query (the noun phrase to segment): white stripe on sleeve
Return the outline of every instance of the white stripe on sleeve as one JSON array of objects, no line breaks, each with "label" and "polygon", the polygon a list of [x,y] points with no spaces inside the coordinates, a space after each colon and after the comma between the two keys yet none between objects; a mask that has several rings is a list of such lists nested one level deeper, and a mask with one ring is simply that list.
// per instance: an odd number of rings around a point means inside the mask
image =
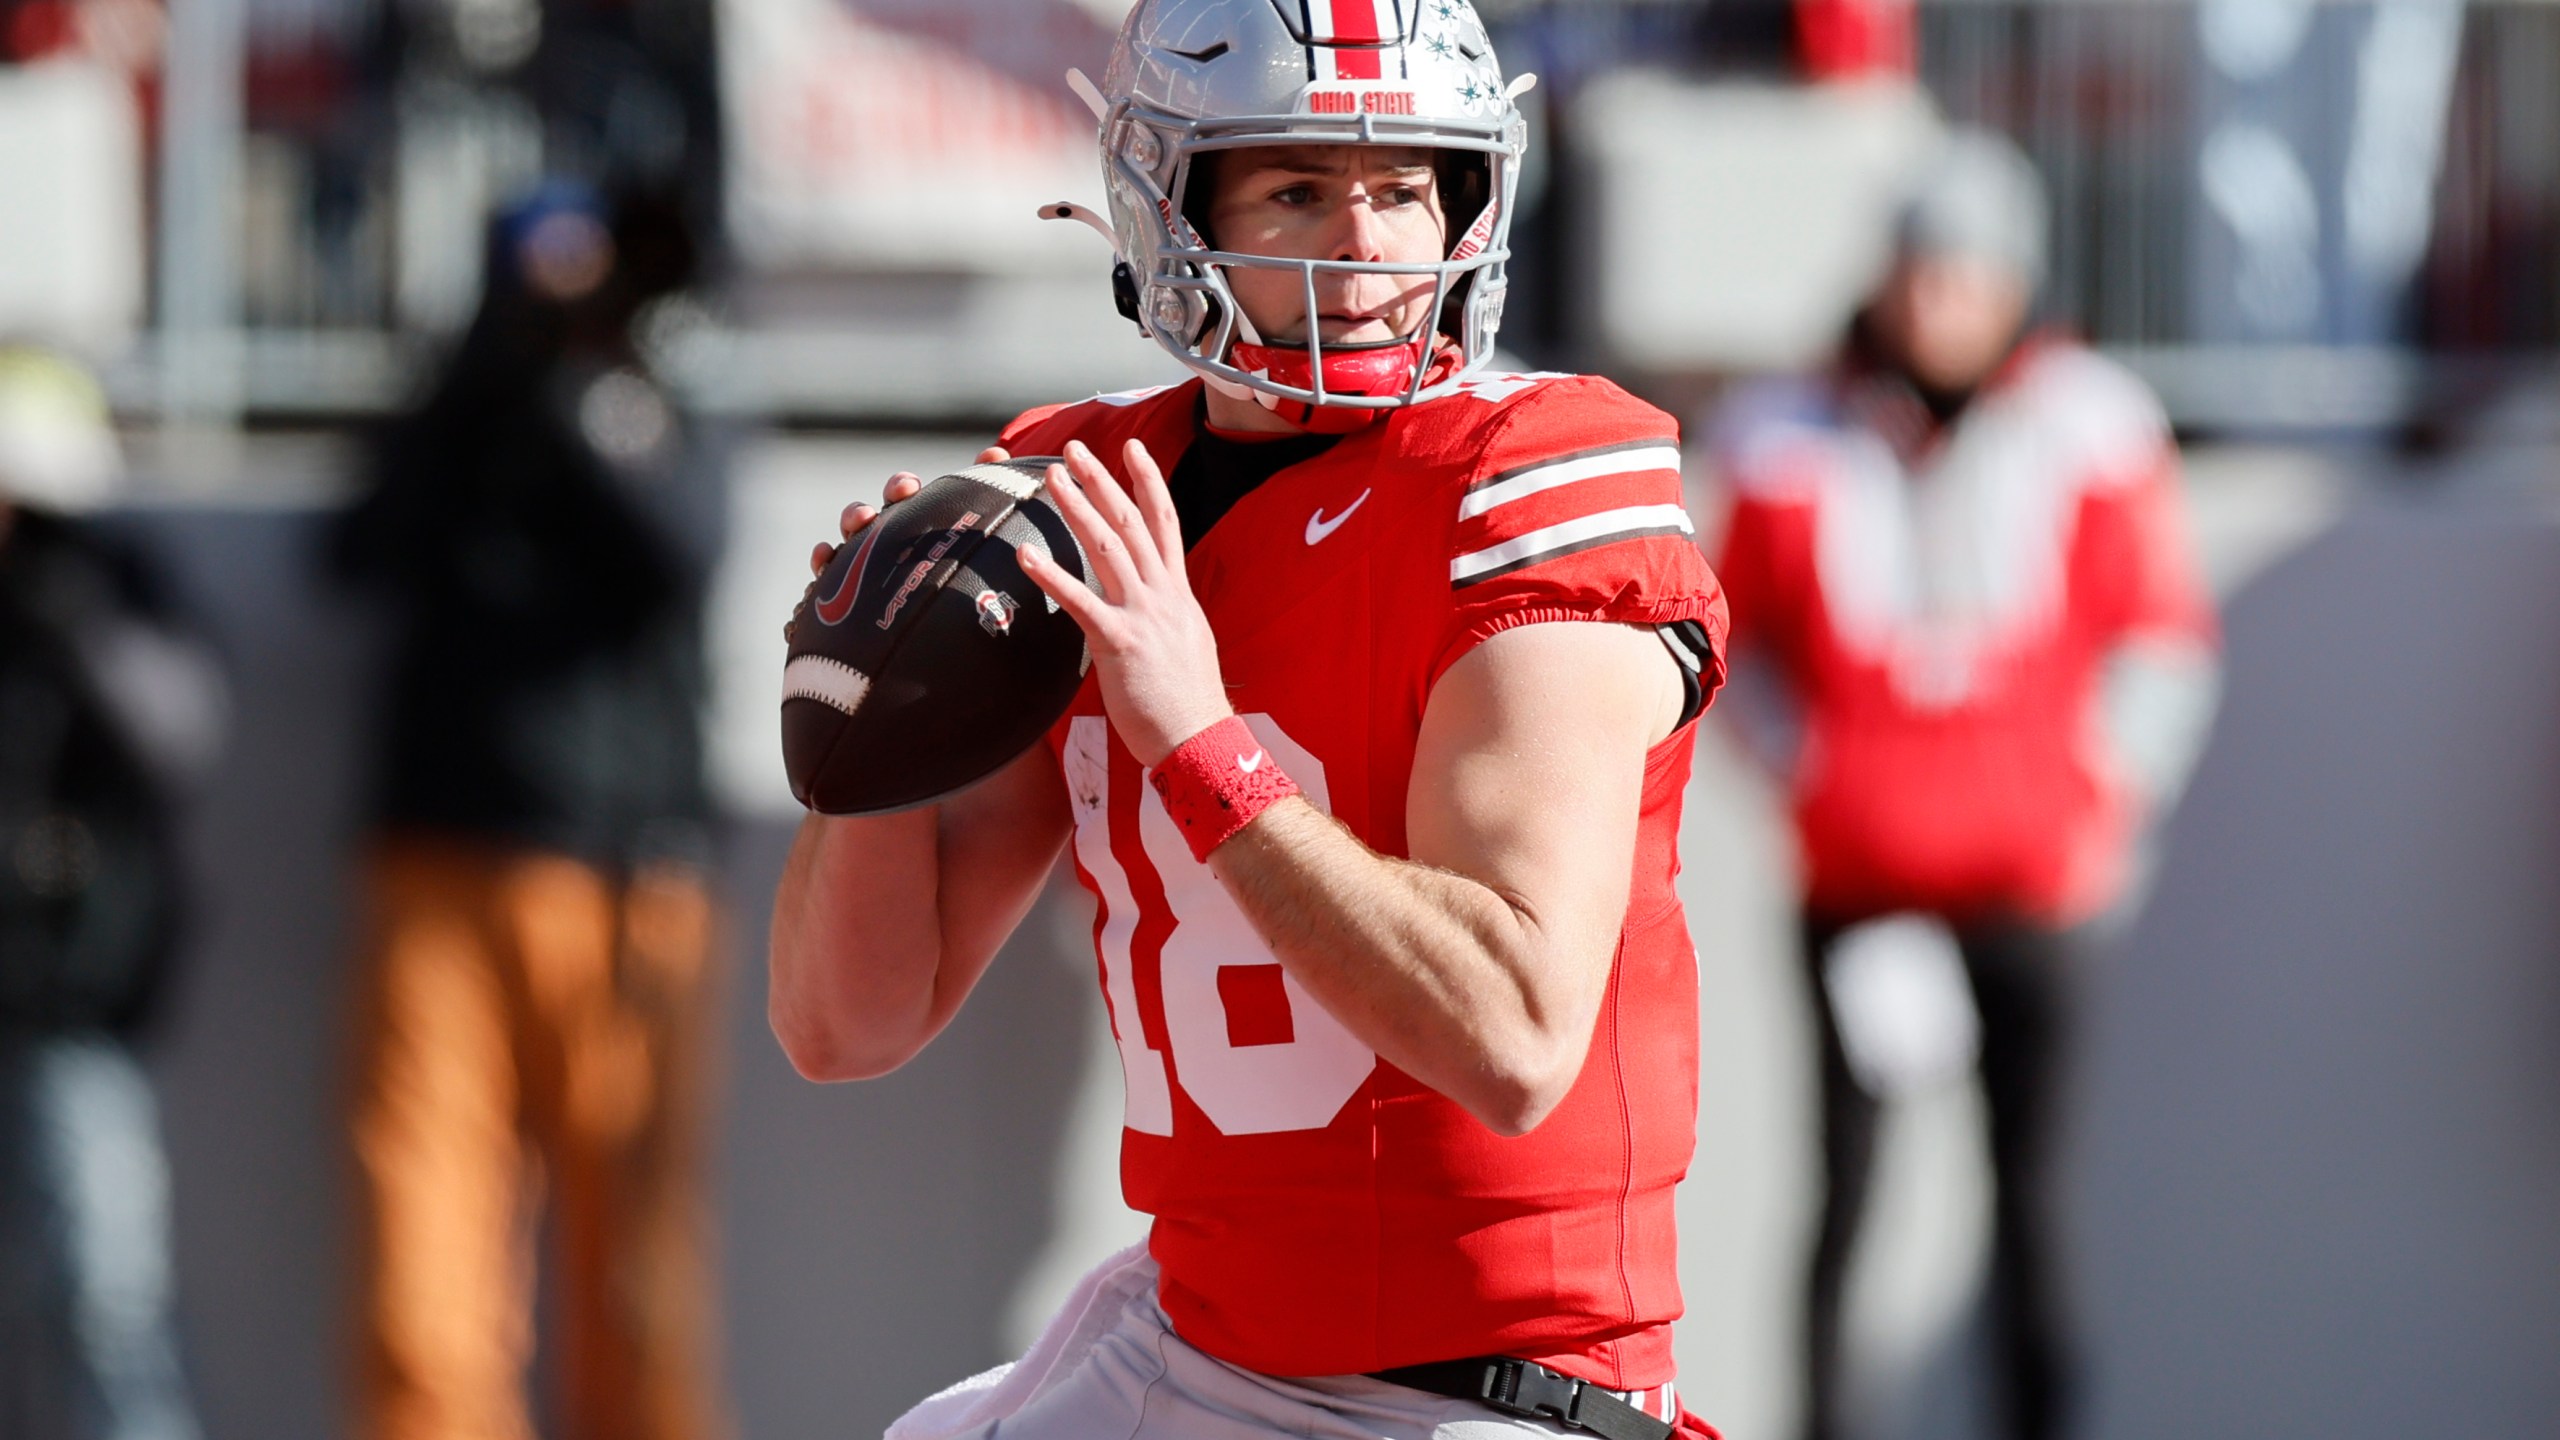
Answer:
[{"label": "white stripe on sleeve", "polygon": [[1567,484],[1609,476],[1665,470],[1677,473],[1681,463],[1677,446],[1654,446],[1582,456],[1524,470],[1467,494],[1461,503],[1460,520],[1474,519],[1502,505]]},{"label": "white stripe on sleeve", "polygon": [[1664,504],[1622,508],[1588,515],[1528,533],[1489,548],[1454,557],[1449,568],[1453,585],[1552,552],[1577,548],[1620,535],[1674,530],[1685,535],[1695,532],[1682,506]]}]

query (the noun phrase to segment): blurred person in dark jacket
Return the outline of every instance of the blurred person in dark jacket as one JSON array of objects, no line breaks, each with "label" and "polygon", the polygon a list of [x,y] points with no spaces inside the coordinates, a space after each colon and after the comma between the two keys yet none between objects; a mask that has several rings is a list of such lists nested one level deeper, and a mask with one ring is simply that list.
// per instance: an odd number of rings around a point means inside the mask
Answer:
[{"label": "blurred person in dark jacket", "polygon": [[1932,956],[1957,1017],[1968,984],[1978,1022],[1955,1063],[1979,1060],[1995,1185],[1990,1287],[2005,1434],[2041,1440],[2069,1424],[2074,1361],[2053,1236],[2055,1127],[2085,951],[2136,886],[2146,832],[2182,783],[2200,745],[2216,688],[2216,630],[2179,508],[2177,451],[2157,402],[2130,373],[2028,320],[2044,267],[2046,197],[2032,164],[2003,138],[1959,131],[1921,177],[1901,212],[1897,257],[1828,374],[1741,394],[1720,423],[1718,461],[1736,499],[1719,569],[1735,613],[1733,704],[1745,741],[1787,786],[1805,861],[1804,943],[1821,1048],[1824,1198],[1808,1285],[1808,1436],[1829,1440],[1843,1431],[1843,1296],[1872,1166],[1881,1101],[1927,1052],[1931,987],[1909,981]]},{"label": "blurred person in dark jacket", "polygon": [[635,335],[694,274],[697,251],[676,203],[550,182],[492,222],[487,294],[472,326],[423,404],[378,437],[375,488],[345,519],[336,554],[344,574],[387,601],[394,633],[377,774],[353,1124],[363,1202],[358,1433],[381,1440],[531,1436],[524,1374],[533,1346],[530,1244],[540,1200],[552,1209],[563,1435],[601,1440],[696,1440],[724,1428],[714,1391],[702,1154],[707,985],[714,947],[698,709],[703,695],[700,613],[723,513],[715,447],[668,395]]},{"label": "blurred person in dark jacket", "polygon": [[84,371],[34,348],[0,348],[0,1434],[15,1440],[189,1440],[197,1434],[173,1339],[167,1172],[151,1084],[133,1048],[163,997],[179,927],[181,884],[171,816],[173,791],[212,761],[225,697],[218,669],[175,620],[151,566],[75,514],[100,500],[119,463],[103,397]]}]

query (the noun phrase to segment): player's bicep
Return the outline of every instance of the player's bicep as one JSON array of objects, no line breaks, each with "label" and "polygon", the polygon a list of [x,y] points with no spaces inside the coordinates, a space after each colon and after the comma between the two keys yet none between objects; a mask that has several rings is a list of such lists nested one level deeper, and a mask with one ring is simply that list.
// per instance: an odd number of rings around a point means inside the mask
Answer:
[{"label": "player's bicep", "polygon": [[1519,626],[1486,639],[1453,664],[1434,687],[1422,725],[1408,798],[1408,851],[1413,860],[1465,876],[1501,894],[1543,938],[1549,951],[1575,961],[1576,978],[1594,986],[1602,976],[1627,904],[1648,751],[1676,723],[1682,696],[1674,660],[1650,628],[1605,623],[1562,622]]}]

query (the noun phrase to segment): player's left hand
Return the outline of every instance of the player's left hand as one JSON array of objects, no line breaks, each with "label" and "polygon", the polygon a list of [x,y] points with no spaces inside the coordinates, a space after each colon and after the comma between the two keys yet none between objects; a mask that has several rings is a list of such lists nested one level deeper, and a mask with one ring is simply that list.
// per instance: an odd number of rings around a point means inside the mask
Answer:
[{"label": "player's left hand", "polygon": [[1024,572],[1080,624],[1092,649],[1109,718],[1136,759],[1152,768],[1184,740],[1233,713],[1226,699],[1213,632],[1187,580],[1181,526],[1163,474],[1143,444],[1132,438],[1122,452],[1129,485],[1126,489],[1081,441],[1066,445],[1063,465],[1051,465],[1045,482],[1048,494],[1082,546],[1099,592],[1068,574],[1040,551],[1024,551]]}]

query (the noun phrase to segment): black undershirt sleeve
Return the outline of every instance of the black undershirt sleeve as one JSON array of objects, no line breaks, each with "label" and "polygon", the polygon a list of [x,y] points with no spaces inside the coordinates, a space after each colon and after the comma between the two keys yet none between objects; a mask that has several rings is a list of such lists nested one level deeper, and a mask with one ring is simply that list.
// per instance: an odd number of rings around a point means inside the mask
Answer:
[{"label": "black undershirt sleeve", "polygon": [[1678,666],[1683,689],[1683,704],[1678,726],[1685,727],[1703,713],[1710,698],[1702,674],[1715,659],[1712,642],[1704,625],[1697,621],[1684,619],[1658,626],[1657,630]]}]

